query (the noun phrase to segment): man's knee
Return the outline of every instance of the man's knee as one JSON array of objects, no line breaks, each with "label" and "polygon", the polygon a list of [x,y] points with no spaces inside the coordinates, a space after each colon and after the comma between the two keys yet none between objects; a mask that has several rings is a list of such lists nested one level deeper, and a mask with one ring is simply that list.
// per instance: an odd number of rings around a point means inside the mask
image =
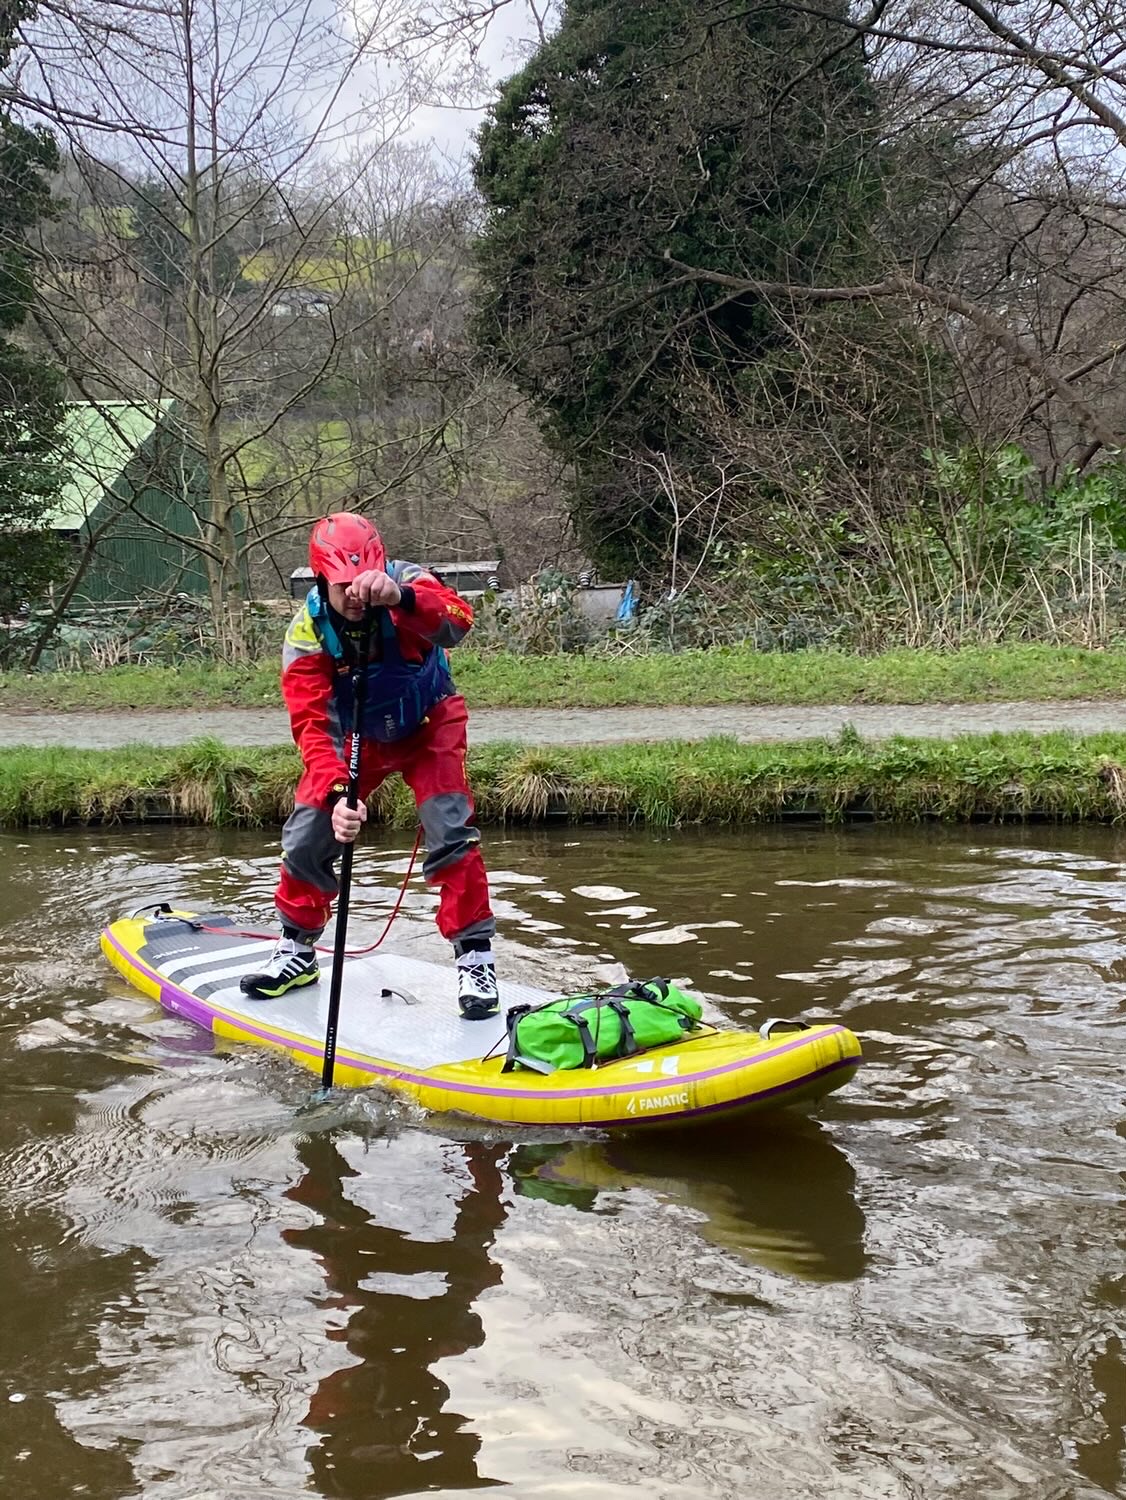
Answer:
[{"label": "man's knee", "polygon": [[423,869],[428,879],[445,867],[460,860],[480,843],[480,835],[475,825],[471,801],[468,795],[460,792],[434,794],[419,805],[419,817],[422,825],[427,854]]},{"label": "man's knee", "polygon": [[333,865],[340,851],[332,827],[331,816],[324,810],[299,804],[287,820],[282,833],[283,864],[292,877],[324,891],[336,892],[336,879]]}]

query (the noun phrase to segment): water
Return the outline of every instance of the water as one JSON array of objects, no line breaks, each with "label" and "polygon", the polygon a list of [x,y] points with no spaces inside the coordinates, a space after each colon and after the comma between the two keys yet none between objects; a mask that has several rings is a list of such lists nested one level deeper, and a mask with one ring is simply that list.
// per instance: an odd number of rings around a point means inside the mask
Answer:
[{"label": "water", "polygon": [[[968,1497],[1126,1496],[1124,1121],[1126,905],[1121,836],[1107,830],[783,830],[705,837],[562,831],[489,841],[509,971],[571,980],[620,962],[642,976],[664,971],[718,997],[732,1018],[840,1015],[865,1038],[867,1068],[812,1118],[780,1118],[716,1135],[621,1142],[552,1135],[525,1138],[419,1115],[373,1091],[315,1105],[313,1077],[264,1052],[221,1048],[131,993],[97,955],[97,930],[132,901],[176,896],[261,917],[268,908],[276,850],[256,836],[159,830],[3,836],[4,930],[0,984],[0,1497],[210,1500],[447,1495],[504,1484],[523,1497]],[[361,853],[356,935],[376,933],[380,909],[402,878],[407,850],[399,844]],[[412,890],[395,941],[439,956],[425,890]]]}]

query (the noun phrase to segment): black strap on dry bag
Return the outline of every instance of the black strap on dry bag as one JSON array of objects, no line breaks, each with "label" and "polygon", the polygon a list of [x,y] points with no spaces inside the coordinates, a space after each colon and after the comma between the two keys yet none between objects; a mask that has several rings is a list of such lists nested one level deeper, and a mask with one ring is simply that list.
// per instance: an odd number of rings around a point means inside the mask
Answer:
[{"label": "black strap on dry bag", "polygon": [[519,1051],[517,1039],[517,1026],[523,1018],[534,1010],[542,1008],[524,1004],[511,1007],[506,1012],[507,1051],[501,1069],[502,1073],[513,1072],[518,1065],[531,1069],[545,1075],[549,1075],[555,1071],[554,1067],[549,1063],[527,1057]]}]

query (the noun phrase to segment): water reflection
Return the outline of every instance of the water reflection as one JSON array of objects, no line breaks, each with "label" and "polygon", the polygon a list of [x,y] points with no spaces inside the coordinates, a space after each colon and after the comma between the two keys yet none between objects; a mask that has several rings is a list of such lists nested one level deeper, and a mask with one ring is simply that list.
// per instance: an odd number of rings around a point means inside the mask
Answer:
[{"label": "water reflection", "polygon": [[296,1148],[304,1173],[286,1195],[316,1212],[319,1222],[305,1229],[285,1231],[286,1242],[316,1255],[328,1289],[322,1305],[339,1313],[342,1321],[326,1335],[345,1347],[352,1360],[317,1383],[304,1424],[322,1436],[307,1454],[319,1491],[327,1497],[391,1497],[444,1487],[461,1490],[491,1485],[476,1469],[480,1442],[462,1414],[445,1409],[450,1390],[434,1372],[436,1362],[461,1355],[483,1342],[482,1323],[473,1306],[483,1291],[501,1281],[501,1270],[489,1253],[504,1218],[500,1164],[504,1149],[475,1142],[449,1150],[430,1190],[453,1201],[453,1221],[449,1233],[433,1240],[383,1222],[346,1191],[346,1181],[360,1177],[330,1136],[323,1134],[304,1138]]},{"label": "water reflection", "polygon": [[605,1196],[640,1188],[695,1212],[703,1239],[784,1276],[816,1281],[849,1281],[863,1274],[865,1217],[856,1199],[856,1176],[851,1164],[826,1131],[810,1121],[784,1120],[766,1131],[710,1132],[693,1137],[634,1137],[596,1143],[581,1140],[565,1148],[517,1147],[509,1161],[519,1194],[562,1202],[587,1211],[605,1207]]},{"label": "water reflection", "polygon": [[1091,1350],[1086,1358],[1087,1376],[1094,1396],[1090,1426],[1097,1435],[1090,1441],[1076,1444],[1076,1466],[1083,1475],[1095,1483],[1105,1480],[1113,1493],[1121,1494],[1126,1486],[1126,1362],[1123,1358],[1124,1342],[1121,1332],[1107,1332],[1102,1347]]}]

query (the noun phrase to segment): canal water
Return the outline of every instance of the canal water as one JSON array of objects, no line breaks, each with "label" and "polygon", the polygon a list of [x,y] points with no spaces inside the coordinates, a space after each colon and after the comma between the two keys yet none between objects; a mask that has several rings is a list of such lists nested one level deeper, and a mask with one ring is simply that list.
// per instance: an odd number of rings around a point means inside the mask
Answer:
[{"label": "canal water", "polygon": [[[506,1485],[517,1497],[785,1497],[789,1500],[989,1500],[1126,1495],[1126,1152],[1126,889],[1123,836],[1107,829],[853,829],[695,835],[563,830],[489,838],[505,971],[562,987],[600,973],[668,974],[714,996],[734,1023],[776,1014],[842,1018],[862,1036],[867,1062],[855,1082],[816,1111],[693,1136],[614,1140],[502,1132],[422,1115],[371,1090],[317,1105],[314,1078],[271,1054],[228,1048],[140,1000],[100,959],[97,931],[131,903],[166,897],[265,918],[274,874],[273,836],[158,829],[4,835],[0,1018],[0,1496],[31,1500],[275,1500],[441,1496]],[[408,863],[401,838],[363,846],[354,935],[372,937]],[[415,883],[392,940],[409,952],[439,957],[428,892]]]}]

